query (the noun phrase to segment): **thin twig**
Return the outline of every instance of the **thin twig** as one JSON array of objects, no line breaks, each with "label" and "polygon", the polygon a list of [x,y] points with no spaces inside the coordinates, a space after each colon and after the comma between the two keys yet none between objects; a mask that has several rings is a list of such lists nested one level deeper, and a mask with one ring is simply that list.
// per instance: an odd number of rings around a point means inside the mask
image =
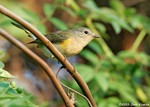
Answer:
[{"label": "thin twig", "polygon": [[1,35],[12,43],[28,55],[32,58],[40,65],[41,65],[41,66],[52,81],[54,85],[58,91],[64,102],[67,107],[74,107],[74,105],[70,102],[69,98],[60,84],[60,83],[57,79],[53,72],[45,61],[43,61],[40,57],[35,54],[30,50],[23,44],[12,36],[2,29],[0,29],[0,35]]},{"label": "thin twig", "polygon": [[75,90],[64,84],[59,80],[58,76],[59,72],[63,69],[63,65],[62,67],[60,67],[56,74],[56,77],[62,86],[63,86],[67,89],[70,90],[75,93],[82,97],[88,102],[90,107],[93,107],[91,103],[88,98],[79,92]]},{"label": "thin twig", "polygon": [[96,107],[96,104],[93,97],[92,96],[92,95],[87,85],[79,74],[80,73],[76,72],[74,68],[65,58],[53,45],[48,39],[44,36],[36,29],[29,23],[24,20],[20,17],[15,14],[1,5],[0,6],[0,13],[1,13],[10,18],[14,20],[23,26],[28,30],[41,41],[44,42],[42,43],[46,45],[44,46],[48,46],[47,47],[51,52],[62,64],[72,76],[76,81],[85,95],[90,101],[93,106],[94,107]]}]

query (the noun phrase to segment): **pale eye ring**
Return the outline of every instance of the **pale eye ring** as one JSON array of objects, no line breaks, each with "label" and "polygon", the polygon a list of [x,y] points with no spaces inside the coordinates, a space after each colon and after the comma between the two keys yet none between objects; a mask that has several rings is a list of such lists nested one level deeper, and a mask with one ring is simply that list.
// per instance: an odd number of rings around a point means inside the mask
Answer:
[{"label": "pale eye ring", "polygon": [[84,31],[85,35],[86,34],[90,33],[88,31]]}]

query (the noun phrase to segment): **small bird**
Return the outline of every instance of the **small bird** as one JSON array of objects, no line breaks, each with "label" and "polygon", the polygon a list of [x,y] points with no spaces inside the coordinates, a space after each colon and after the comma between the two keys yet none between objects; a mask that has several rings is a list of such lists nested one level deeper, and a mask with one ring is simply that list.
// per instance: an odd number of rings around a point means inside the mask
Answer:
[{"label": "small bird", "polygon": [[[47,35],[45,35],[47,39],[51,41],[53,44],[58,50],[58,51],[66,57],[70,57],[75,55],[79,53],[89,42],[95,38],[100,38],[100,36],[98,36],[89,30],[88,28],[84,27],[78,27],[80,28],[75,28],[61,31],[57,31]],[[38,39],[37,39],[34,41],[30,43],[37,43],[38,45],[38,47],[42,47],[45,45]],[[11,23],[14,25],[24,30],[27,30],[24,27],[15,23]],[[45,55],[48,56],[50,55]]]}]

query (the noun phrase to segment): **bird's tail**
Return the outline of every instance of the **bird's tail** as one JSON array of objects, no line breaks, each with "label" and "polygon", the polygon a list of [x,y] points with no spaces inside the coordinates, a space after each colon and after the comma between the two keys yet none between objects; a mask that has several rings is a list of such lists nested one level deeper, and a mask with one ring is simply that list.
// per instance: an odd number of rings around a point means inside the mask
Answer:
[{"label": "bird's tail", "polygon": [[18,28],[22,29],[23,30],[28,30],[26,28],[21,25],[17,23],[12,22],[10,23]]},{"label": "bird's tail", "polygon": [[[20,29],[24,30],[25,32],[25,34],[26,32],[28,36],[34,40],[37,40],[36,39],[36,37],[29,31],[23,26],[17,23],[11,22],[11,24]],[[34,41],[32,42],[35,43]],[[31,41],[30,43],[32,43]]]}]

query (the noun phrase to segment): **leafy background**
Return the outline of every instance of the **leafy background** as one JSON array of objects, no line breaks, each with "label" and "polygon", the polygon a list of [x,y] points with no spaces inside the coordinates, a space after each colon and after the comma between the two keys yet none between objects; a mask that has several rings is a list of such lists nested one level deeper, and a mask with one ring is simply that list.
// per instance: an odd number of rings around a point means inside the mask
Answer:
[{"label": "leafy background", "polygon": [[[29,2],[23,0],[17,1],[1,0],[2,4],[10,9],[23,18],[28,21],[40,30],[44,34],[50,33],[57,30],[61,30],[81,26],[85,26],[89,28],[97,34],[103,37],[100,39],[93,40],[79,55],[69,59],[87,83],[98,106],[99,107],[109,107],[132,106],[128,104],[143,104],[147,107],[150,105],[150,71],[149,69],[150,65],[149,46],[150,48],[149,39],[150,27],[149,10],[148,6],[149,2],[148,0],[139,1],[141,0],[134,1],[126,0],[76,0],[62,0],[40,1],[38,2],[33,0]],[[57,107],[63,106],[62,101],[57,92],[45,74],[42,73],[40,67],[23,53],[3,39],[1,39],[0,68],[2,68],[1,72],[8,71],[16,77],[19,78],[11,79],[9,83],[6,79],[2,79],[0,83],[0,92],[6,97],[0,101],[1,105],[11,101],[13,103],[7,104],[13,106],[14,102],[20,102],[20,104],[25,106],[29,104],[43,106],[52,106]],[[32,41],[24,32],[16,28],[10,24],[11,20],[1,15],[0,26],[8,31],[21,41],[26,44],[30,41]],[[36,46],[26,45],[48,62],[51,67],[57,72],[60,65],[56,62],[44,56]],[[69,75],[63,72],[59,74],[62,82],[80,92],[79,88]],[[86,101],[79,95],[75,94],[77,106],[88,106]],[[19,85],[14,87],[13,87],[11,83]],[[4,74],[5,78],[11,78]],[[22,90],[26,89],[30,94]],[[21,94],[17,91],[21,89]],[[37,97],[32,97],[31,93]]]}]

